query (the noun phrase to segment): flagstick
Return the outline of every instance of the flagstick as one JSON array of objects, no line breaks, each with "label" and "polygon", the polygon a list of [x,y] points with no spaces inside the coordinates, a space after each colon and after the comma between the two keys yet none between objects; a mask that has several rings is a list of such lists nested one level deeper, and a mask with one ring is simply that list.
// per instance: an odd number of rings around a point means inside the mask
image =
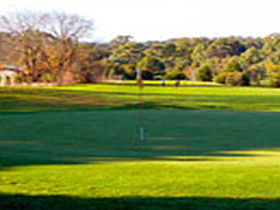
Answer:
[{"label": "flagstick", "polygon": [[144,119],[144,115],[143,98],[143,89],[144,85],[142,77],[142,72],[139,68],[136,69],[137,75],[137,81],[139,89],[139,106],[140,104],[139,113],[139,120],[140,142],[145,142],[145,136]]},{"label": "flagstick", "polygon": [[144,142],[145,140],[145,135],[144,120],[143,99],[143,93],[142,88],[144,87],[139,87],[139,101],[140,105],[139,114],[140,114],[139,116],[140,128],[139,126],[140,132],[140,142]]}]

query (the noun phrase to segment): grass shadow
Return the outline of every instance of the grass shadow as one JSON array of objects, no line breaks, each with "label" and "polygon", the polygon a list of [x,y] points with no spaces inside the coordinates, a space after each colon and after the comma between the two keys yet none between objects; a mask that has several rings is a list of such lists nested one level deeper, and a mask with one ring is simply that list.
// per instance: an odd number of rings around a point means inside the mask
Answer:
[{"label": "grass shadow", "polygon": [[0,210],[46,210],[50,209],[55,210],[71,209],[72,210],[85,209],[89,210],[96,209],[137,209],[148,209],[152,210],[157,209],[184,209],[197,210],[206,209],[229,210],[227,209],[246,210],[258,209],[267,210],[276,210],[280,209],[280,199],[259,199],[255,198],[249,199],[225,198],[197,197],[180,197],[176,198],[170,197],[137,197],[103,198],[82,198],[59,195],[35,195],[33,196],[17,194],[0,194]]},{"label": "grass shadow", "polygon": [[0,114],[1,123],[0,130],[0,165],[4,167],[24,165],[67,164],[84,164],[111,161],[222,161],[226,158],[251,157],[262,155],[245,152],[252,150],[273,150],[277,152],[280,147],[278,128],[280,121],[278,114],[273,113],[226,111],[204,111],[198,110],[194,111],[178,110],[145,110],[145,123],[147,142],[139,142],[138,122],[140,113],[136,110],[128,110],[126,106],[125,110],[73,111],[26,113]]},{"label": "grass shadow", "polygon": [[[0,90],[0,113],[11,112],[35,112],[49,110],[100,110],[137,109],[140,107],[137,88],[132,90],[112,88],[113,89],[92,89],[88,88],[77,90],[73,87],[73,89],[61,89],[25,88],[13,88]],[[203,94],[200,92],[190,93],[187,88],[183,88],[178,92],[174,89],[167,91],[144,91],[144,104],[143,108],[148,109],[161,109],[210,110],[280,110],[280,97],[277,92],[268,95],[262,94],[258,95],[258,92],[254,91],[250,94],[241,95],[242,93],[237,94],[233,92],[224,92],[208,94]],[[227,88],[232,89],[232,87],[221,87],[221,89]],[[108,84],[103,85],[108,88]]]}]

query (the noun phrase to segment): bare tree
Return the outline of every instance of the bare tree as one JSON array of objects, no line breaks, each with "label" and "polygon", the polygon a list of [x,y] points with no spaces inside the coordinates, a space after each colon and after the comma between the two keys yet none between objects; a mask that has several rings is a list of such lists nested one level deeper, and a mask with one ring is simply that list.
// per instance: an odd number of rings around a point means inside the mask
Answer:
[{"label": "bare tree", "polygon": [[72,70],[78,69],[78,54],[82,52],[80,52],[81,48],[79,48],[79,39],[89,36],[92,28],[92,22],[81,17],[76,15],[70,15],[63,13],[53,13],[49,15],[50,24],[48,29],[48,33],[52,34],[58,40],[55,45],[56,49],[58,53],[57,57],[58,61],[57,71],[58,79],[58,83],[67,83],[71,82],[74,78],[74,71]]},{"label": "bare tree", "polygon": [[9,39],[6,40],[11,50],[19,54],[21,63],[33,78],[36,81],[43,77],[46,73],[51,74],[55,81],[59,84],[72,83],[74,78],[75,69],[78,65],[77,57],[79,53],[79,44],[80,40],[90,35],[93,28],[93,22],[75,14],[57,13],[40,13],[26,12],[24,13],[19,13],[6,16],[0,16],[0,31],[1,31],[9,35]]}]

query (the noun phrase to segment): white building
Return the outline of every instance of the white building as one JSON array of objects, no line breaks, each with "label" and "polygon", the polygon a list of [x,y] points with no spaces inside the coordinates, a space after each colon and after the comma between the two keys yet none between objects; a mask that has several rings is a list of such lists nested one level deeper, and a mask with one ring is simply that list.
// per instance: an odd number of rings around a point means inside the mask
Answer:
[{"label": "white building", "polygon": [[22,71],[22,69],[15,67],[17,66],[10,65],[7,65],[0,67],[0,86],[12,86],[16,84],[16,80],[19,75]]}]

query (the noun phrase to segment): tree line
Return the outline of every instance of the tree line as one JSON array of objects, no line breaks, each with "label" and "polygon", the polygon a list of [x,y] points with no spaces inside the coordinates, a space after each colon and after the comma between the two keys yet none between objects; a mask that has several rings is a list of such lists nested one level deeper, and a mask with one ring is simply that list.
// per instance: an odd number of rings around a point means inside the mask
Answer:
[{"label": "tree line", "polygon": [[61,13],[47,13],[43,14],[29,13],[20,13],[0,17],[0,64],[13,64],[21,67],[25,70],[21,80],[32,82],[50,82],[58,84],[68,84],[80,82],[87,83],[118,78],[132,80],[136,79],[136,68],[142,69],[143,78],[149,80],[171,79],[178,80],[208,81],[237,86],[269,84],[274,87],[280,87],[280,34],[275,33],[263,38],[242,37],[200,38],[182,38],[159,41],[135,42],[131,36],[119,36],[107,43],[90,43],[82,41],[84,37],[90,37],[93,30],[93,22],[77,15],[72,15]]},{"label": "tree line", "polygon": [[138,43],[129,40],[129,36],[122,37],[118,37],[109,44],[107,46],[109,53],[108,61],[113,63],[113,67],[109,67],[110,74],[120,74],[129,79],[135,79],[135,69],[140,68],[143,72],[144,79],[173,79],[177,80],[184,79],[195,81],[213,81],[217,83],[226,84],[236,86],[257,85],[268,84],[271,86],[280,87],[280,34],[275,33],[264,38],[240,37],[204,38],[187,38],[173,39],[161,42],[152,42]]}]

